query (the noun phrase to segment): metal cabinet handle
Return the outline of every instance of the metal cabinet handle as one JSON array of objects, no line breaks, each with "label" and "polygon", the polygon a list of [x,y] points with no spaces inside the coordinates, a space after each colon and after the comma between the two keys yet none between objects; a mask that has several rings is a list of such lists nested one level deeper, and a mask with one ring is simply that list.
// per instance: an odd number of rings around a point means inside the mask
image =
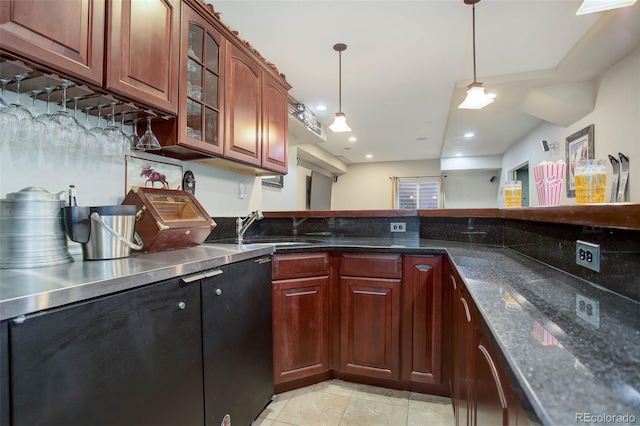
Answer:
[{"label": "metal cabinet handle", "polygon": [[208,278],[223,274],[224,271],[220,269],[216,269],[204,272],[203,271],[203,275],[207,278]]},{"label": "metal cabinet handle", "polygon": [[215,290],[215,294],[219,296],[222,294],[222,290],[218,288],[218,289]]},{"label": "metal cabinet handle", "polygon": [[180,310],[184,310],[186,307],[186,303],[183,301],[182,301],[177,304],[179,305],[177,305]]}]

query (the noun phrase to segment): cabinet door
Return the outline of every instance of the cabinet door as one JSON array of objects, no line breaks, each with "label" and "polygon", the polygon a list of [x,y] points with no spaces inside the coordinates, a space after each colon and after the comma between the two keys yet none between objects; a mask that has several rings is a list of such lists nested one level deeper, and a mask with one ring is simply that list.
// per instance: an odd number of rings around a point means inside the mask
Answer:
[{"label": "cabinet door", "polygon": [[274,369],[275,382],[279,383],[328,371],[329,367],[329,276],[273,281],[273,290]]},{"label": "cabinet door", "polygon": [[474,388],[475,392],[475,425],[509,425],[509,417],[508,396],[505,392],[508,388],[503,385],[504,376],[500,371],[494,355],[488,341],[482,332],[478,337],[474,357],[475,365],[474,369],[475,377],[475,383]]},{"label": "cabinet door", "polygon": [[227,59],[225,103],[226,101],[224,152],[225,157],[257,166],[261,166],[261,70],[255,61],[230,42],[227,42]]},{"label": "cabinet door", "polygon": [[46,0],[26,1],[20,0],[2,0],[0,4],[0,48],[63,73],[97,85],[102,85],[104,43],[105,1],[101,0],[54,1]]},{"label": "cabinet door", "polygon": [[180,113],[178,119],[179,125],[178,144],[209,154],[222,155],[223,151],[223,117],[224,86],[223,73],[225,62],[225,40],[220,32],[196,11],[184,3],[183,10],[183,26],[181,46],[180,96],[179,107]]},{"label": "cabinet door", "polygon": [[273,362],[271,276],[271,258],[265,257],[222,266],[220,274],[202,281],[202,304],[205,422],[206,426],[220,426],[225,415],[230,414],[231,425],[250,425],[270,401],[273,394]]},{"label": "cabinet door", "polygon": [[142,1],[109,1],[106,77],[105,84],[106,88],[129,98],[173,114],[177,114],[178,90],[178,65],[180,25],[180,0],[146,0]]},{"label": "cabinet door", "polygon": [[442,257],[435,257],[405,256],[403,268],[403,286],[402,290],[403,304],[402,310],[403,316],[402,326],[403,340],[403,346],[402,350],[403,360],[402,379],[411,381],[438,384],[442,383],[442,336],[443,314],[442,279]]},{"label": "cabinet door", "polygon": [[183,284],[179,278],[29,317],[22,323],[13,320],[10,325],[11,386],[12,392],[11,405],[13,426],[54,425],[203,425],[203,417],[200,291],[198,284]]},{"label": "cabinet door", "polygon": [[263,75],[264,82],[262,92],[262,168],[283,174],[287,174],[287,148],[288,126],[288,92],[275,78],[265,72]]},{"label": "cabinet door", "polygon": [[7,356],[8,352],[8,322],[3,320],[0,324],[0,405],[0,424],[5,425],[9,425],[9,392],[9,357]]},{"label": "cabinet door", "polygon": [[453,386],[453,398],[455,413],[456,426],[474,425],[473,406],[473,356],[475,353],[475,333],[471,307],[465,293],[458,288],[454,297],[454,337],[453,352],[454,364],[453,373],[454,377]]},{"label": "cabinet door", "polygon": [[398,379],[400,375],[400,316],[401,300],[400,295],[401,279],[391,279],[347,277],[341,277],[341,371],[368,376],[389,379]]}]

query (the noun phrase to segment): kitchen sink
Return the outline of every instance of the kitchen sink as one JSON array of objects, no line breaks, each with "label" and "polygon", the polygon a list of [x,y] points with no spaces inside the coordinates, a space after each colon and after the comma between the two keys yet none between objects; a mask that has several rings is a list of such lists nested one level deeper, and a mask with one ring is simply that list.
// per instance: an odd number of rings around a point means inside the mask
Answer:
[{"label": "kitchen sink", "polygon": [[258,238],[251,238],[243,240],[243,244],[266,244],[278,246],[294,246],[315,244],[322,243],[322,240],[291,237],[260,237]]}]

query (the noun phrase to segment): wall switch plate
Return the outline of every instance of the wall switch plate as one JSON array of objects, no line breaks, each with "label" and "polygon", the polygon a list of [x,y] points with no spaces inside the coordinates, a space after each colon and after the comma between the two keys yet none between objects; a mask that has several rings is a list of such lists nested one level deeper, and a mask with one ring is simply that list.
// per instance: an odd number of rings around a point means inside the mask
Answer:
[{"label": "wall switch plate", "polygon": [[595,327],[599,327],[599,304],[598,300],[592,299],[589,298],[580,294],[576,294],[576,312],[577,316],[585,320],[595,326]]},{"label": "wall switch plate", "polygon": [[576,264],[587,268],[600,273],[600,247],[598,244],[594,244],[583,241],[577,240],[576,243]]},{"label": "wall switch plate", "polygon": [[390,231],[393,232],[406,232],[406,223],[402,222],[393,222],[395,223],[390,223]]}]

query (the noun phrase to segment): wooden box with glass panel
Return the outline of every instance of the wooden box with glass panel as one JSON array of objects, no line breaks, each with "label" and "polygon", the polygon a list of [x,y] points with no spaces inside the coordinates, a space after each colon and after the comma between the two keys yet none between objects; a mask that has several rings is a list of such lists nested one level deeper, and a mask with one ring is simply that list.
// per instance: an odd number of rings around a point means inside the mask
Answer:
[{"label": "wooden box with glass panel", "polygon": [[196,246],[202,243],[208,236],[216,224],[192,194],[187,191],[144,188],[133,187],[121,204],[135,205],[137,209],[135,231],[144,244],[143,252],[151,252]]}]

